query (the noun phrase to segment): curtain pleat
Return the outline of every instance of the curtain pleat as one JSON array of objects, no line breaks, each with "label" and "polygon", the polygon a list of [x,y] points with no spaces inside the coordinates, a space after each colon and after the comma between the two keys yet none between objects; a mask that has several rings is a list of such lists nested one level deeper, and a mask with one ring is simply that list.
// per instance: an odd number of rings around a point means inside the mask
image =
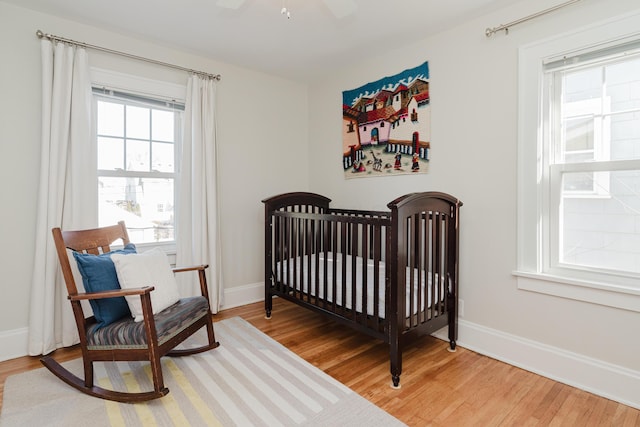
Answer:
[{"label": "curtain pleat", "polygon": [[[216,125],[215,103],[216,85],[213,80],[194,75],[189,78],[187,86],[187,96],[185,107],[179,190],[178,194],[177,243],[176,265],[180,266],[198,264],[208,264],[207,277],[212,312],[216,313],[221,303],[223,286],[221,264],[217,168]],[[199,289],[196,275],[181,274],[177,276],[183,296],[196,294]]]},{"label": "curtain pleat", "polygon": [[46,354],[60,347],[78,343],[77,331],[61,273],[51,233],[51,228],[75,229],[95,227],[97,223],[97,197],[95,189],[97,185],[95,147],[91,134],[91,91],[88,58],[84,49],[42,39],[41,44],[42,74],[42,121],[40,173],[36,222],[36,232],[33,270],[31,284],[28,351],[30,355]]}]

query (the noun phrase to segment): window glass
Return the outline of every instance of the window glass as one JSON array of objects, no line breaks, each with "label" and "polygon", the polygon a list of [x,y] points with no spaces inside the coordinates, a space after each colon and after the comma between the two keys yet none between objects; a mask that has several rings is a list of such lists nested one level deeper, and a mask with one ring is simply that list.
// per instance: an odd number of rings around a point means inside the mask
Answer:
[{"label": "window glass", "polygon": [[121,138],[114,138],[101,136],[97,138],[98,158],[98,169],[105,170],[124,170],[124,140]]},{"label": "window glass", "polygon": [[150,110],[147,108],[143,108],[129,105],[126,109],[126,127],[127,137],[132,138],[149,139],[150,125]]},{"label": "window glass", "polygon": [[152,170],[160,172],[174,172],[174,149],[173,144],[162,142],[154,142],[152,146]]},{"label": "window glass", "polygon": [[551,178],[540,182],[548,182],[549,188],[542,191],[549,199],[547,211],[542,211],[542,221],[548,223],[547,247],[542,247],[543,253],[549,254],[548,268],[552,270],[565,267],[586,269],[605,273],[640,274],[640,163],[627,163],[640,158],[640,56],[638,52],[612,58],[603,58],[583,64],[578,61],[571,65],[548,70],[546,93],[550,93],[546,110],[550,116],[543,122],[548,126],[543,143],[552,154],[543,172]]},{"label": "window glass", "polygon": [[[597,198],[563,198],[560,221],[562,225],[560,247],[560,262],[585,267],[632,273],[640,273],[640,235],[638,231],[640,206],[640,198],[638,197],[637,186],[640,181],[640,171],[609,171],[611,186],[605,197]],[[589,176],[582,173],[566,173],[564,179],[576,183],[588,181]]]},{"label": "window glass", "polygon": [[158,141],[173,142],[175,135],[175,130],[174,115],[172,112],[154,109],[152,112],[152,139]]},{"label": "window glass", "polygon": [[115,94],[111,93],[94,93],[97,106],[97,129],[99,225],[111,225],[121,220],[125,221],[132,241],[138,243],[174,241],[175,187],[177,180],[176,153],[180,146],[181,124],[183,106],[151,99],[147,102],[139,96],[128,96],[122,93]]},{"label": "window glass", "polygon": [[124,136],[124,105],[102,101],[98,101],[97,106],[97,131],[98,135],[111,136],[116,136],[120,137]]}]

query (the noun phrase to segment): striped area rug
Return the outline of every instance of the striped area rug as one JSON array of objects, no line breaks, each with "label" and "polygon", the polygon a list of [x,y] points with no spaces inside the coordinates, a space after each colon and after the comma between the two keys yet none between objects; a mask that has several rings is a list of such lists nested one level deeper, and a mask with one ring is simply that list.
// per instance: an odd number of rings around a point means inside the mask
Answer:
[{"label": "striped area rug", "polygon": [[[240,318],[236,317],[215,323],[216,336],[222,345],[216,349],[202,354],[180,358],[163,358],[163,374],[170,393],[161,399],[139,404],[127,404],[105,401],[87,396],[64,384],[43,368],[9,377],[6,382],[0,422],[1,426],[250,426],[399,426],[404,424],[296,355]],[[148,390],[152,387],[150,370],[148,364],[136,362],[96,363],[96,379],[101,386],[130,391]],[[65,363],[72,372],[80,373],[82,369],[80,359]]]}]

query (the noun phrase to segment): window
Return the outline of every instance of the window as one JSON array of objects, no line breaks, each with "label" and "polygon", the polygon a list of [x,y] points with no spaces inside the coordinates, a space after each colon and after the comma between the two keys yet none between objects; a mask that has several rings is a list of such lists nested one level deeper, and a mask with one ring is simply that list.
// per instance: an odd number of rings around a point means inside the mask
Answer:
[{"label": "window", "polygon": [[609,48],[587,61],[575,60],[569,65],[563,60],[546,67],[543,104],[548,112],[544,120],[542,151],[549,154],[543,158],[543,174],[549,174],[548,187],[542,191],[549,199],[548,209],[549,229],[558,231],[549,235],[550,254],[549,269],[556,267],[575,267],[635,275],[640,273],[640,136],[640,44],[612,54]]},{"label": "window", "polygon": [[177,164],[181,135],[181,124],[184,105],[112,90],[93,89],[96,111],[96,135],[98,159],[98,181],[99,225],[109,225],[123,219],[127,226],[131,239],[137,243],[171,242],[175,240],[174,213],[177,176]]},{"label": "window", "polygon": [[[520,86],[518,192],[518,284],[520,288],[640,311],[640,36],[624,32],[637,28],[637,21],[627,18],[613,24],[605,24],[520,49]],[[543,285],[534,280],[545,280]]]}]

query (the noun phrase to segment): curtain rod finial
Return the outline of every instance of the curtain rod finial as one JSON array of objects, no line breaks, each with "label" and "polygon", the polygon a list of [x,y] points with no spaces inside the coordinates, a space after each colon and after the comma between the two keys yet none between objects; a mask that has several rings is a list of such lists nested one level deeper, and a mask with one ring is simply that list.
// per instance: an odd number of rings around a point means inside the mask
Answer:
[{"label": "curtain rod finial", "polygon": [[44,37],[44,33],[40,30],[37,30],[36,32],[36,36],[41,39],[42,38]]}]

